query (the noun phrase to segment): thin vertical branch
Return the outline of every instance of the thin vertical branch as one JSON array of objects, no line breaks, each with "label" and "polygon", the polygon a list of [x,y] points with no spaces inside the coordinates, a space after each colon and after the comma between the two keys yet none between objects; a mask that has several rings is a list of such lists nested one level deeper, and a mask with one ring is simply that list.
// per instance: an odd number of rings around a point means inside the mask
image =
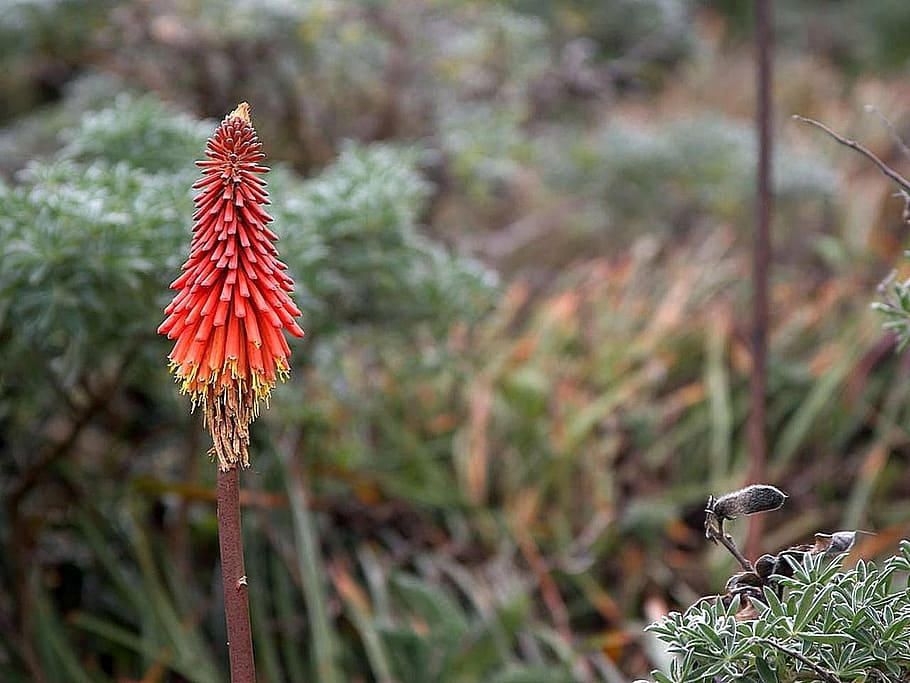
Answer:
[{"label": "thin vertical branch", "polygon": [[223,589],[231,678],[231,683],[255,683],[255,671],[249,613],[247,581],[244,564],[240,512],[239,487],[239,473],[236,466],[224,471],[219,466],[217,481],[217,510]]},{"label": "thin vertical branch", "polygon": [[[767,370],[767,343],[769,322],[768,281],[771,256],[771,237],[770,233],[773,199],[771,183],[772,163],[772,16],[772,0],[755,0],[756,40],[756,61],[758,158],[756,212],[756,228],[753,259],[753,295],[751,405],[747,433],[750,464],[749,478],[751,482],[763,482],[765,477],[767,456],[766,414]],[[755,516],[751,518],[746,547],[746,555],[754,557],[759,554],[762,529],[762,516]]]}]

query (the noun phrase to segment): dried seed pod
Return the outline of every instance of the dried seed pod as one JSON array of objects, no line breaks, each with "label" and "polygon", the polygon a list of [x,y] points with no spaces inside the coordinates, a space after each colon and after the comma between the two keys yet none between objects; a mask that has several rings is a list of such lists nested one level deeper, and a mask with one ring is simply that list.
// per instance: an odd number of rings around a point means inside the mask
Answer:
[{"label": "dried seed pod", "polygon": [[722,496],[716,499],[709,499],[709,509],[720,519],[732,519],[742,515],[749,515],[778,509],[782,506],[788,496],[774,486],[759,484],[755,484]]},{"label": "dried seed pod", "polygon": [[779,575],[786,577],[792,577],[794,573],[794,564],[800,564],[804,559],[807,551],[797,548],[792,548],[781,552],[778,556],[777,562],[775,564],[773,573]]},{"label": "dried seed pod", "polygon": [[766,580],[774,573],[778,560],[777,556],[766,554],[758,558],[755,563],[755,572],[761,579]]},{"label": "dried seed pod", "polygon": [[855,543],[857,531],[839,531],[832,534],[825,534],[819,533],[815,534],[815,545],[813,549],[815,553],[822,552],[828,555],[836,555],[850,551]]},{"label": "dried seed pod", "polygon": [[728,579],[725,588],[726,592],[731,593],[743,590],[749,588],[761,588],[765,583],[759,575],[754,572],[743,571],[735,574]]}]

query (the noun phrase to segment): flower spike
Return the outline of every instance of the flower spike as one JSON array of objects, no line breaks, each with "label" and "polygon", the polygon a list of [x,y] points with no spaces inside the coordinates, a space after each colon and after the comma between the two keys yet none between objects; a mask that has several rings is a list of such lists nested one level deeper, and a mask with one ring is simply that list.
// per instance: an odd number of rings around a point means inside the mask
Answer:
[{"label": "flower spike", "polygon": [[290,297],[294,285],[273,243],[278,237],[267,225],[273,220],[261,206],[269,203],[266,182],[259,176],[269,170],[262,165],[261,143],[251,123],[249,104],[243,102],[225,118],[208,141],[204,160],[195,163],[204,170],[193,188],[197,190],[189,259],[182,267],[183,272],[170,286],[178,292],[165,310],[166,319],[157,330],[176,342],[169,356],[170,368],[184,393],[191,395],[193,407],[202,404],[205,423],[213,438],[212,456],[217,456],[221,470],[249,466],[249,425],[258,415],[260,403],[268,400],[276,381],[288,377],[290,349],[281,329],[299,338],[305,334],[294,319],[301,313]]}]

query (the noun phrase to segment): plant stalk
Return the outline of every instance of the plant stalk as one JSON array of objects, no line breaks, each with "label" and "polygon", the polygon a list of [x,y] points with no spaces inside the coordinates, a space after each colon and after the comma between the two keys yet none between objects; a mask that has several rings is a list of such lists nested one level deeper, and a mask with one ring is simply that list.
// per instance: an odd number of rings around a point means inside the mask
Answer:
[{"label": "plant stalk", "polygon": [[[771,219],[773,200],[771,182],[772,150],[772,11],[772,0],[755,0],[756,38],[756,65],[758,160],[757,177],[756,226],[753,260],[753,293],[751,407],[747,428],[747,436],[750,466],[749,479],[753,484],[765,481],[767,455],[766,414],[767,373],[767,344],[769,321],[768,283],[771,258]],[[761,516],[754,516],[751,521],[745,546],[747,556],[757,557],[760,552],[763,522]]]},{"label": "plant stalk", "polygon": [[247,581],[244,562],[240,513],[239,484],[239,471],[235,466],[225,471],[219,467],[217,478],[217,511],[224,603],[227,630],[231,683],[256,683],[255,670],[249,612]]}]

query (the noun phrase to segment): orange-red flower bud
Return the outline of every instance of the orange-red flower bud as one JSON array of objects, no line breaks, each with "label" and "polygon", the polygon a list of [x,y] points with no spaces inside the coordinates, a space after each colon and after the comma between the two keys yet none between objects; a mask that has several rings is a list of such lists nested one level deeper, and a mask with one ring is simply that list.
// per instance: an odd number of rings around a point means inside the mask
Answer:
[{"label": "orange-red flower bud", "polygon": [[170,287],[178,292],[165,310],[166,319],[157,330],[176,342],[169,356],[170,366],[181,386],[181,392],[190,394],[194,405],[203,404],[205,421],[214,439],[214,452],[222,469],[248,465],[249,423],[258,416],[260,401],[267,401],[277,379],[287,379],[290,350],[281,328],[300,338],[305,333],[293,319],[301,313],[289,296],[294,284],[273,245],[278,236],[267,226],[272,219],[261,206],[269,203],[264,181],[259,175],[269,170],[259,163],[264,157],[258,137],[251,123],[248,104],[242,103],[224,119],[207,144],[206,160],[196,162],[203,170],[202,178],[194,184],[196,209],[189,258],[182,267],[183,273]]}]

